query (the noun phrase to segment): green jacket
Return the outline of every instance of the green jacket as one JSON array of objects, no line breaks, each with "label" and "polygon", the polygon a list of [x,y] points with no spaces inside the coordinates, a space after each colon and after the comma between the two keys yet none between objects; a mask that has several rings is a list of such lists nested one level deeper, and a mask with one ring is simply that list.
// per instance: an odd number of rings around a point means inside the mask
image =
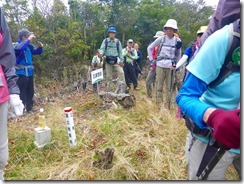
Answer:
[{"label": "green jacket", "polygon": [[[102,52],[103,56],[113,56],[120,57],[118,58],[122,61],[124,60],[122,54],[122,46],[120,41],[116,38],[114,40],[110,40],[110,38],[109,38],[104,39],[100,48],[100,49]],[[107,49],[104,48],[106,47],[105,40],[107,39],[108,41]],[[117,50],[117,47],[116,42],[119,41],[119,46]]]},{"label": "green jacket", "polygon": [[126,62],[130,63],[137,59],[138,59],[137,51],[133,48],[131,48],[131,55],[128,55],[127,48],[127,47],[123,49],[122,52],[123,57],[125,57],[126,61]]}]

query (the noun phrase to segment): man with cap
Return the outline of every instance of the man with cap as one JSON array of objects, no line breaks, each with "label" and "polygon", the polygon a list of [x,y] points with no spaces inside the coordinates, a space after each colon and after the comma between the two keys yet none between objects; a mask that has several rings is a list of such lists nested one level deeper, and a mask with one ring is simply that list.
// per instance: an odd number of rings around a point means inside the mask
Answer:
[{"label": "man with cap", "polygon": [[20,89],[20,97],[23,102],[24,106],[25,104],[25,109],[28,113],[32,112],[33,107],[34,85],[33,77],[34,73],[33,60],[33,55],[41,55],[43,52],[43,45],[42,43],[38,41],[38,48],[35,48],[32,44],[33,39],[35,38],[34,33],[26,29],[23,29],[18,32],[18,41],[14,46],[15,53],[16,57],[16,73],[19,77],[17,83]]},{"label": "man with cap", "polygon": [[181,47],[182,43],[179,37],[175,36],[175,32],[176,33],[178,29],[176,20],[172,19],[169,19],[163,27],[165,31],[165,35],[156,39],[154,42],[149,45],[148,50],[149,59],[153,62],[152,49],[156,47],[156,46],[160,46],[157,57],[156,64],[157,65],[156,72],[156,103],[160,106],[162,102],[163,106],[162,108],[164,111],[165,107],[166,102],[164,104],[163,94],[164,82],[166,82],[166,85],[167,89],[165,93],[166,98],[168,102],[168,104],[170,104],[171,98],[171,94],[170,94],[173,87],[174,74],[172,76],[172,72],[175,68],[176,63],[177,63],[181,56]]},{"label": "man with cap", "polygon": [[[150,65],[150,66],[147,78],[146,77],[146,82],[147,96],[150,98],[152,98],[152,84],[154,84],[156,80],[156,62],[158,51],[158,50],[160,46],[159,45],[155,47],[152,50],[152,56],[153,60],[151,60]],[[157,31],[154,37],[156,39],[163,36],[164,34],[164,32],[162,31]]]},{"label": "man with cap", "polygon": [[133,61],[137,59],[138,57],[136,49],[133,48],[133,43],[134,43],[132,39],[129,39],[127,42],[127,47],[122,50],[123,55],[124,59],[124,71],[126,84],[128,89],[130,89],[131,85],[132,82],[135,90],[139,89],[138,88],[138,84],[135,69],[133,65],[134,65]]},{"label": "man with cap", "polygon": [[116,71],[121,81],[125,82],[123,67],[123,63],[122,48],[121,41],[120,43],[119,39],[115,38],[116,32],[117,32],[115,27],[109,27],[108,29],[109,37],[103,40],[103,41],[100,48],[101,51],[103,56],[105,56],[106,64],[105,63],[105,68],[107,80],[112,80],[112,75],[113,71]]}]

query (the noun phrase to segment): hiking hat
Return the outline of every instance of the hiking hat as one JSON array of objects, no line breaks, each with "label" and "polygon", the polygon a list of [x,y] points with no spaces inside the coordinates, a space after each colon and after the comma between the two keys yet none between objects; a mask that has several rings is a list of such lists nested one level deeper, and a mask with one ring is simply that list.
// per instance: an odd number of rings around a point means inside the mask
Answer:
[{"label": "hiking hat", "polygon": [[155,38],[157,38],[163,36],[164,32],[162,31],[157,31],[154,37]]},{"label": "hiking hat", "polygon": [[24,29],[22,29],[18,31],[18,36],[19,38],[26,37],[34,33],[29,31],[30,30]]},{"label": "hiking hat", "polygon": [[102,50],[100,48],[99,50],[98,48],[97,53],[102,54]]},{"label": "hiking hat", "polygon": [[129,43],[134,43],[133,39],[130,39],[126,42]]},{"label": "hiking hat", "polygon": [[163,28],[169,27],[170,28],[174,28],[172,29],[178,30],[177,24],[176,20],[172,19],[169,19],[166,23]]},{"label": "hiking hat", "polygon": [[206,30],[208,27],[209,26],[202,26],[198,29],[197,34],[198,35],[199,34],[203,34]]},{"label": "hiking hat", "polygon": [[117,32],[115,27],[109,27],[108,29],[108,33],[116,33]]}]

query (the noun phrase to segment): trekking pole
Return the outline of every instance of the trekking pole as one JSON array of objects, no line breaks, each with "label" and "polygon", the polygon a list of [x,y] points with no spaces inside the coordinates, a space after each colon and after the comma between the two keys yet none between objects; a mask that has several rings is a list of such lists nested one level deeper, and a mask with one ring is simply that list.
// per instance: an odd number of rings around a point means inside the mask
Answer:
[{"label": "trekking pole", "polygon": [[215,153],[200,175],[196,175],[198,176],[198,180],[207,180],[208,177],[211,172],[228,149],[224,146],[218,143],[214,138],[213,136],[210,140],[210,145],[216,147],[218,147],[218,149],[216,153]]},{"label": "trekking pole", "polygon": [[173,87],[174,75],[174,71],[176,70],[171,70],[171,74],[170,87],[170,93],[168,97],[168,108],[170,111],[171,101]]},{"label": "trekking pole", "polygon": [[138,69],[139,69],[140,73],[142,72],[141,68],[137,62],[135,61],[136,64]]}]

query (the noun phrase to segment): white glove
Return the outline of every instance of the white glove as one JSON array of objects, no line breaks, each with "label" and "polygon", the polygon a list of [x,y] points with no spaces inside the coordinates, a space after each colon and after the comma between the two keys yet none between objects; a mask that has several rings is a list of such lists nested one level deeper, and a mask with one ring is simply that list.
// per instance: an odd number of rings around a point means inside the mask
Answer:
[{"label": "white glove", "polygon": [[13,108],[16,115],[19,116],[23,115],[24,106],[22,102],[22,99],[21,101],[19,95],[15,94],[11,94],[10,97],[10,104]]},{"label": "white glove", "polygon": [[188,56],[184,54],[180,60],[178,61],[176,65],[176,69],[177,69],[183,65],[187,60],[188,58]]}]

